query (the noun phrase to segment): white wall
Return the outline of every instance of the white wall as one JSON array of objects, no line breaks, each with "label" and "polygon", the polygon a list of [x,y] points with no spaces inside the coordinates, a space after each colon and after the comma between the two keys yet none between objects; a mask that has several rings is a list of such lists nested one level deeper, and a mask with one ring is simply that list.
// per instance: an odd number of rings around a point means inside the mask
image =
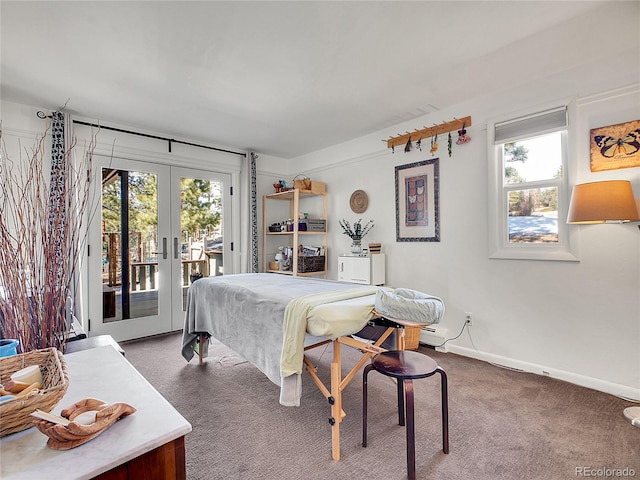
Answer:
[{"label": "white wall", "polygon": [[[530,261],[489,259],[487,216],[488,195],[486,121],[497,115],[576,95],[579,91],[563,82],[550,90],[546,83],[482,99],[289,161],[289,174],[303,172],[328,185],[329,203],[329,278],[336,279],[337,254],[347,251],[350,241],[341,231],[337,219],[373,219],[377,225],[364,241],[380,241],[387,256],[387,283],[395,287],[407,287],[440,296],[446,303],[446,315],[443,321],[451,337],[459,333],[464,323],[464,312],[473,312],[474,325],[458,339],[448,343],[449,351],[555,377],[629,398],[640,399],[640,233],[636,225],[570,226],[572,241],[578,244],[579,262]],[[404,152],[399,147],[393,155],[381,140],[397,134],[465,115],[472,115],[473,126],[467,129],[473,140],[463,146],[453,145],[453,156],[448,158],[445,136],[440,137],[440,213],[441,241],[437,243],[395,242],[395,219],[394,166],[430,158],[428,140],[421,151]],[[579,141],[570,154],[569,184],[615,178],[631,180],[636,196],[640,197],[640,167],[590,174],[589,159],[589,129],[640,118],[640,88],[637,84],[592,97],[579,98],[577,118],[569,119]],[[363,189],[369,195],[369,208],[360,216],[350,211],[349,198],[355,189]]]}]

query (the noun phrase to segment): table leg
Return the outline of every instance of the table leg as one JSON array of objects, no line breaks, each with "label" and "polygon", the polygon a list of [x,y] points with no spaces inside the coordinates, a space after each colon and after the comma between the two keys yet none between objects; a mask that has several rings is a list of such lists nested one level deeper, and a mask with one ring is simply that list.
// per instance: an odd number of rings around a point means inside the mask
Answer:
[{"label": "table leg", "polygon": [[203,351],[203,347],[205,340],[206,342],[206,337],[204,334],[200,334],[199,337],[199,347],[198,351],[199,355],[199,364],[202,364],[204,356]]},{"label": "table leg", "polygon": [[407,467],[409,480],[415,480],[416,473],[415,462],[415,436],[414,413],[414,398],[413,381],[409,379],[405,381],[406,401],[406,430],[407,452]]},{"label": "table leg", "polygon": [[373,365],[367,365],[364,370],[363,377],[363,413],[362,417],[363,427],[362,446],[365,447],[367,446],[367,424],[368,406],[367,402],[368,394],[368,373],[373,369]]},{"label": "table leg", "polygon": [[403,379],[398,378],[396,381],[397,383],[398,408],[398,422],[400,426],[405,426],[405,388]]},{"label": "table leg", "polygon": [[443,446],[443,452],[448,455],[449,452],[449,441],[448,418],[448,386],[447,377],[445,372],[439,366],[437,370],[441,377],[441,384],[442,424]]},{"label": "table leg", "polygon": [[333,403],[331,407],[332,419],[332,458],[337,461],[340,460],[340,424],[342,420],[342,400],[340,387],[341,377],[340,343],[336,341],[333,342],[334,356],[333,361],[331,364],[331,392],[333,399]]}]

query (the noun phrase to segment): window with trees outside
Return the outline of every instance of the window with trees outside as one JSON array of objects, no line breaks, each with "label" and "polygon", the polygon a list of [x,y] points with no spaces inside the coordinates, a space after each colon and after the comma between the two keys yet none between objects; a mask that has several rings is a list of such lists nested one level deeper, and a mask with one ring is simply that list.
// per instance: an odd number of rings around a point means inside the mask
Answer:
[{"label": "window with trees outside", "polygon": [[556,260],[575,260],[569,251],[568,231],[565,222],[568,199],[566,178],[567,108],[563,106],[549,110],[495,123],[489,124],[490,200],[491,258],[500,258]]}]

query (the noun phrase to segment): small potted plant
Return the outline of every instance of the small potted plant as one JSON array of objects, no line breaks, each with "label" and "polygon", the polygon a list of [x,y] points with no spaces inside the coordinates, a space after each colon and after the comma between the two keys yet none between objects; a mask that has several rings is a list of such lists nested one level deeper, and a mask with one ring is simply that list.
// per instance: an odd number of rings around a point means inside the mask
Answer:
[{"label": "small potted plant", "polygon": [[360,254],[362,251],[361,240],[374,226],[373,220],[369,220],[363,227],[362,223],[362,219],[359,219],[351,225],[349,221],[343,219],[338,221],[343,230],[343,233],[351,238],[352,242],[351,247],[351,252],[355,254]]}]

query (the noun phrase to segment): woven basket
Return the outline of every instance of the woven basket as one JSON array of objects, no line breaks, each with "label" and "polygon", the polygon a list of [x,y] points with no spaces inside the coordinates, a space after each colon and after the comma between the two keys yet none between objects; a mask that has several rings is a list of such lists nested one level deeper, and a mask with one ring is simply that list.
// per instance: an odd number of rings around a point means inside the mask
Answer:
[{"label": "woven basket", "polygon": [[410,350],[417,350],[419,346],[420,335],[421,329],[420,327],[410,327],[408,326],[404,328],[405,336],[405,349]]},{"label": "woven basket", "polygon": [[319,256],[298,256],[298,273],[306,273],[324,271],[325,267],[325,258],[324,254]]},{"label": "woven basket", "polygon": [[294,187],[295,189],[306,190],[310,190],[312,185],[311,179],[308,177],[300,175],[299,175],[294,178],[293,184],[294,182]]},{"label": "woven basket", "polygon": [[65,360],[63,354],[54,347],[45,349],[31,351],[23,354],[0,358],[0,383],[4,384],[9,381],[12,374],[28,366],[39,365],[43,376],[43,388],[35,393],[24,397],[5,401],[0,404],[0,437],[21,431],[33,426],[35,418],[30,415],[37,409],[49,412],[60,402],[67,390],[69,383],[69,378]]}]

